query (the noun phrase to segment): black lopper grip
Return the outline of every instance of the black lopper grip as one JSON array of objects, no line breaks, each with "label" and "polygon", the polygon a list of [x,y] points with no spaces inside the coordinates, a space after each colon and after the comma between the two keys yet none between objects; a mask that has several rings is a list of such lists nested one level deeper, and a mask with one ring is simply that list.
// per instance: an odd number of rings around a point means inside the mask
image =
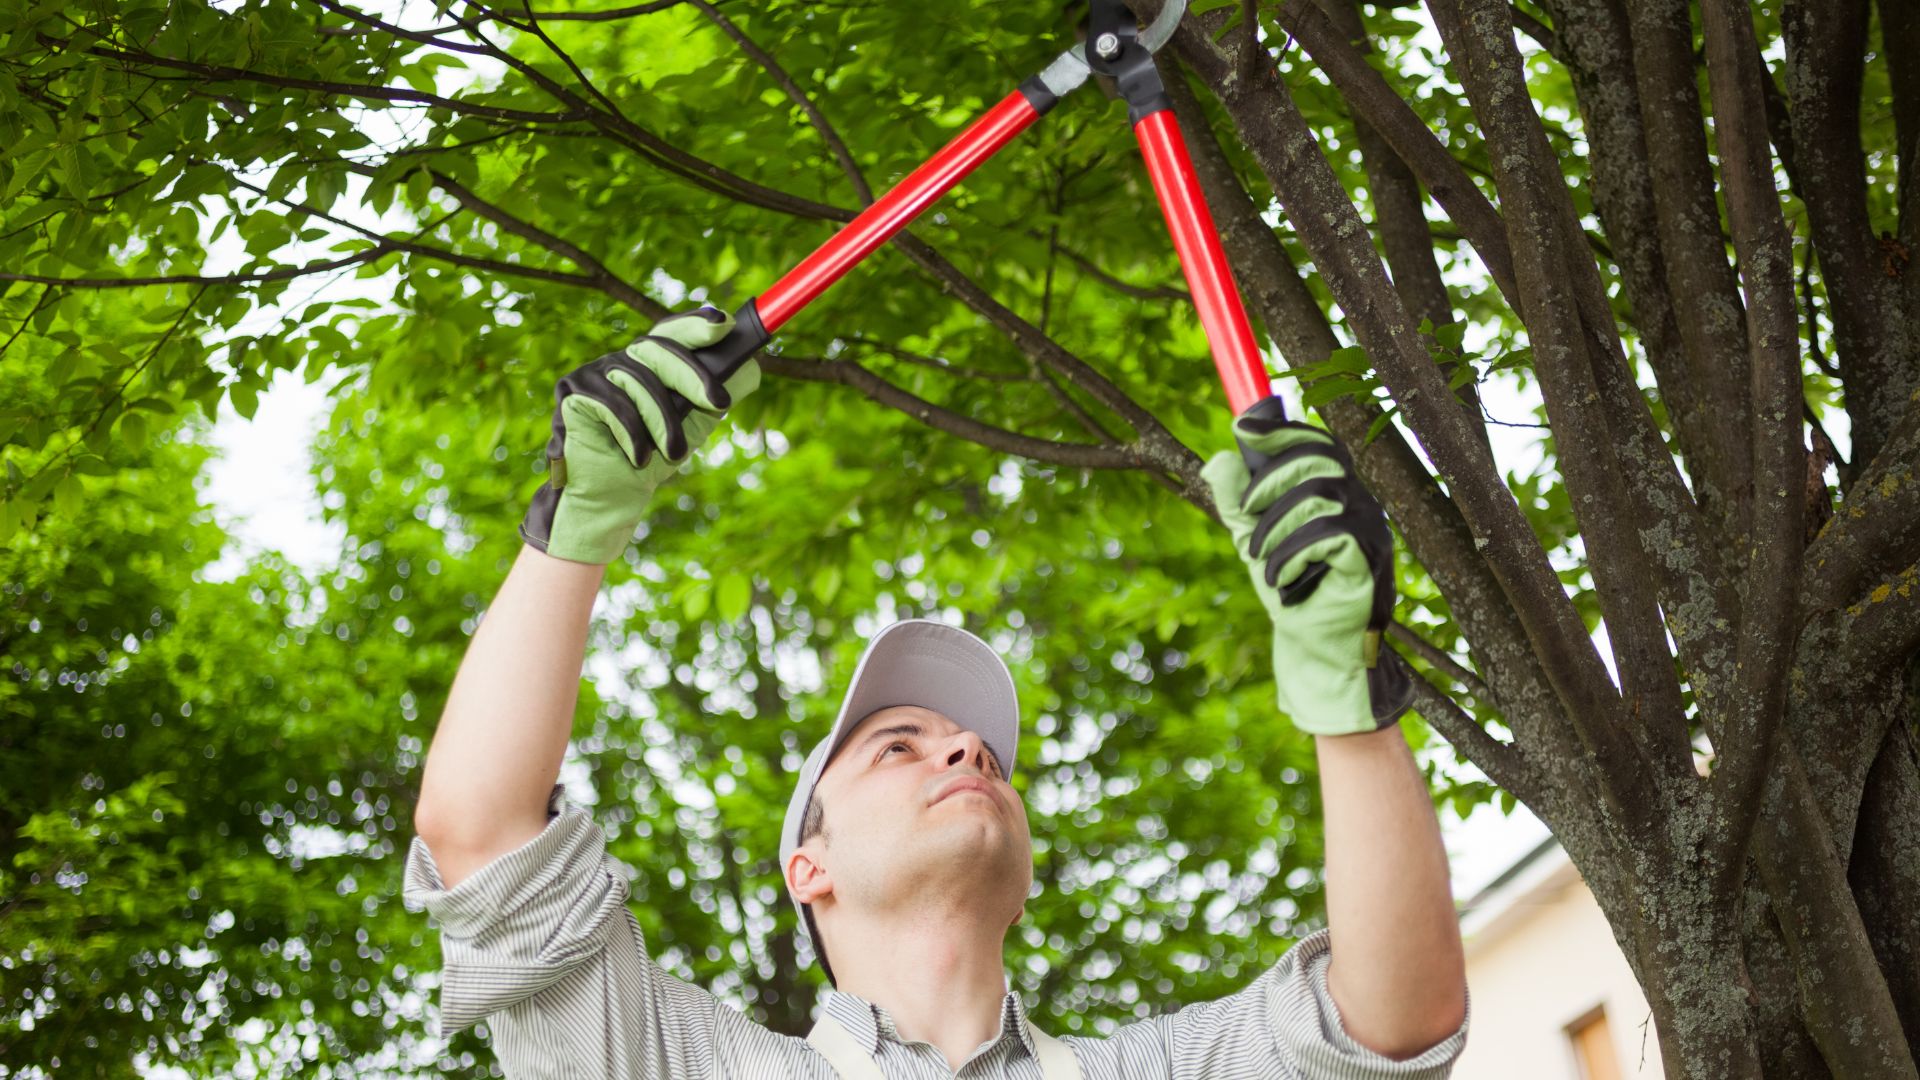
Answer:
[{"label": "black lopper grip", "polygon": [[769,341],[770,337],[759,316],[756,299],[748,300],[735,314],[735,326],[726,337],[713,345],[694,351],[695,358],[723,383],[729,378]]},{"label": "black lopper grip", "polygon": [[[1253,404],[1236,418],[1236,428],[1251,420],[1250,426],[1259,427],[1263,421],[1278,425],[1288,420],[1284,401],[1277,395],[1270,395]],[[1308,564],[1301,574],[1283,589],[1283,602],[1289,602],[1294,596],[1303,599],[1312,594],[1320,579],[1330,571],[1331,565],[1323,561],[1315,561]],[[1249,491],[1259,478],[1261,469],[1269,463],[1270,456],[1249,446],[1237,433],[1236,440],[1250,476]]]}]

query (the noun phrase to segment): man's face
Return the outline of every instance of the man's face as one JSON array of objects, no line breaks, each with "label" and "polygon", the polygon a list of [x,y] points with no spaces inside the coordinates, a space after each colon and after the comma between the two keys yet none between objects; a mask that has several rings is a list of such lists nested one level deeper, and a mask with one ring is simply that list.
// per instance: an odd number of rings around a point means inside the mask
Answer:
[{"label": "man's face", "polygon": [[1033,875],[1031,838],[1023,801],[1005,778],[1005,770],[979,736],[937,712],[915,705],[881,708],[858,724],[841,746],[815,788],[824,810],[826,837],[814,836],[801,849],[829,872],[836,908],[898,910],[899,903],[922,906],[927,897],[951,896],[975,908],[1003,908],[1007,926],[1019,919]]}]

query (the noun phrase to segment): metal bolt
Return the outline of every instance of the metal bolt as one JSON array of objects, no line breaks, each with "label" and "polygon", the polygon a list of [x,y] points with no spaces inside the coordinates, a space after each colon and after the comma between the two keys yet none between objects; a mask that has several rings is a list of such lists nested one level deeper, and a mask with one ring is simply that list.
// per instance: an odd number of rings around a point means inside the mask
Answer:
[{"label": "metal bolt", "polygon": [[1112,59],[1120,53],[1121,49],[1120,41],[1116,34],[1109,32],[1099,35],[1095,42],[1096,52],[1103,58]]}]

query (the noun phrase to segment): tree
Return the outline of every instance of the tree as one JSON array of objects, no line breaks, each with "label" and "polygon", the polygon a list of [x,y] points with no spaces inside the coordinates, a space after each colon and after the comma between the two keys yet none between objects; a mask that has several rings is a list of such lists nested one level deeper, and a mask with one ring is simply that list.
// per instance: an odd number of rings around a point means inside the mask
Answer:
[{"label": "tree", "polygon": [[[1669,1071],[1677,1075],[1913,1077],[1920,1034],[1920,562],[1920,370],[1913,159],[1920,151],[1920,22],[1902,5],[1859,1],[1431,0],[1424,6],[1197,2],[1161,64],[1243,291],[1270,345],[1391,515],[1406,555],[1395,655],[1415,668],[1419,716],[1554,829],[1587,879],[1650,998]],[[532,486],[551,379],[692,295],[730,308],[756,292],[1066,42],[1082,13],[995,6],[653,3],[571,12],[440,3],[432,14],[379,15],[339,2],[12,4],[0,64],[0,273],[9,317],[54,357],[45,378],[62,416],[15,411],[0,526],[31,542],[90,486],[94,458],[146,430],[139,406],[250,408],[274,369],[355,371],[322,453],[353,539],[357,618],[373,619],[413,567],[444,554],[483,580]],[[783,1026],[794,1021],[791,920],[773,889],[771,827],[726,829],[780,803],[784,763],[830,707],[805,695],[851,664],[847,629],[910,605],[1008,634],[1050,750],[1028,790],[1053,815],[1022,989],[1101,1018],[1219,991],[1271,954],[1261,937],[1315,913],[1289,877],[1317,865],[1299,789],[1306,754],[1270,716],[1262,615],[1236,584],[1197,470],[1227,425],[1118,104],[1073,98],[783,332],[733,440],[663,499],[616,590],[607,652],[644,640],[643,702],[586,701],[580,759],[643,880],[693,901],[647,907],[670,961]],[[1481,395],[1505,384],[1539,387],[1545,464],[1530,475],[1503,472]],[[344,272],[398,277],[392,303],[286,303],[291,281]],[[119,349],[91,295],[139,296],[160,343],[137,358]],[[462,627],[417,594],[406,610],[451,651]],[[1196,869],[1204,890],[1245,906],[1221,923],[1177,885]],[[1153,888],[1126,882],[1127,865],[1165,847],[1173,866]],[[1094,989],[1122,967],[1157,975],[1108,999]],[[254,309],[282,317],[270,333],[234,333]],[[1201,821],[1218,847],[1171,849]]]}]

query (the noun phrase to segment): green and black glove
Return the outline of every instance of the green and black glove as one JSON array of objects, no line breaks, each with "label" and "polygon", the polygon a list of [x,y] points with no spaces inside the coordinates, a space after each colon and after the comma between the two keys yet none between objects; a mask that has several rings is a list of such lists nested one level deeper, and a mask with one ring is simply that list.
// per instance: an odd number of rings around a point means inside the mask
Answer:
[{"label": "green and black glove", "polygon": [[[712,432],[727,409],[758,387],[761,369],[750,359],[723,384],[693,357],[692,351],[719,343],[733,328],[734,316],[704,307],[667,317],[623,351],[609,353],[568,373],[555,384],[556,405],[548,447],[549,477],[534,496],[519,531],[524,541],[551,556],[580,563],[607,564],[620,556],[642,520],[651,494]],[[670,405],[670,392],[679,394],[695,407],[680,423]]]},{"label": "green and black glove", "polygon": [[1349,452],[1329,432],[1295,421],[1243,414],[1233,426],[1242,445],[1268,457],[1252,476],[1239,451],[1221,451],[1201,471],[1274,625],[1274,666],[1279,706],[1301,730],[1320,736],[1371,732],[1394,724],[1412,701],[1409,669],[1380,644],[1395,604],[1393,538],[1382,507],[1355,477]]}]

